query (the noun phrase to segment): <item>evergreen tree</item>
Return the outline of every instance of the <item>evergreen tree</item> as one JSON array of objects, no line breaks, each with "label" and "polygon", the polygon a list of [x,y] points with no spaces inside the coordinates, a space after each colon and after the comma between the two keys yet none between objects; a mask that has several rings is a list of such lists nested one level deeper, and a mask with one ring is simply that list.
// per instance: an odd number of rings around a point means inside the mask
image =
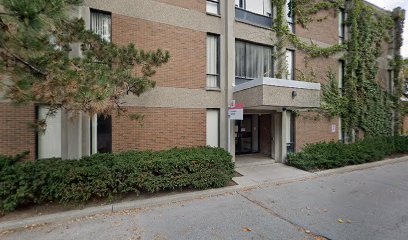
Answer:
[{"label": "evergreen tree", "polygon": [[[73,112],[84,112],[91,115],[95,114],[108,115],[115,113],[124,113],[125,111],[121,106],[121,98],[128,93],[139,95],[156,85],[151,78],[155,73],[157,68],[169,61],[169,53],[161,50],[149,51],[138,50],[133,44],[123,47],[104,41],[97,35],[85,29],[84,19],[73,19],[69,17],[70,10],[81,4],[81,0],[0,0],[0,90],[4,91],[6,97],[16,103],[39,104],[49,106],[49,116],[61,109]],[[81,47],[82,57],[70,57],[71,48],[76,44]]]}]

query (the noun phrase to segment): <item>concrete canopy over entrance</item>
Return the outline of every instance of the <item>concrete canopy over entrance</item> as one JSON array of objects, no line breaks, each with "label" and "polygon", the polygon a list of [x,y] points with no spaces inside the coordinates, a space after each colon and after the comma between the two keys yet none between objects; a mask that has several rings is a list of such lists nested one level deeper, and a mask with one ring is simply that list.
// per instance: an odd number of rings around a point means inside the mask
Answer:
[{"label": "concrete canopy over entrance", "polygon": [[244,120],[240,121],[236,121],[234,130],[235,136],[235,152],[237,155],[251,153],[261,153],[268,156],[278,162],[285,163],[288,150],[293,151],[295,142],[294,131],[294,117],[292,112],[286,109],[295,109],[316,108],[320,107],[320,91],[321,87],[319,83],[311,83],[307,82],[264,77],[245,82],[234,87],[234,92],[233,97],[236,103],[244,103]]}]

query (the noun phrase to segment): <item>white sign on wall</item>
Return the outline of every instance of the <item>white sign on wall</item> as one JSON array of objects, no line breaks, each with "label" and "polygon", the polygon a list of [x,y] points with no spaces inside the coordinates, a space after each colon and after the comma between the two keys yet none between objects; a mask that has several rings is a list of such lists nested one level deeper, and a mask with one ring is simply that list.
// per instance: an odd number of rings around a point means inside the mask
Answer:
[{"label": "white sign on wall", "polygon": [[336,132],[336,125],[333,124],[331,127],[331,132],[334,133]]},{"label": "white sign on wall", "polygon": [[228,115],[230,119],[231,120],[243,120],[243,114],[244,104],[240,103],[238,103],[233,106],[234,107],[229,108]]}]

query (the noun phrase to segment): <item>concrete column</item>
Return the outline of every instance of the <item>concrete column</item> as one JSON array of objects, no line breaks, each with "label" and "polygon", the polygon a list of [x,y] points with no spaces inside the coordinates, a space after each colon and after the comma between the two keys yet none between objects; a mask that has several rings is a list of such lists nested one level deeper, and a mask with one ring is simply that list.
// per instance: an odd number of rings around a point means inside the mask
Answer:
[{"label": "concrete column", "polygon": [[275,155],[276,153],[275,145],[276,139],[275,132],[275,113],[271,113],[271,123],[270,121],[271,127],[271,142],[270,140],[271,148],[271,158],[276,160],[277,159]]},{"label": "concrete column", "polygon": [[91,139],[92,145],[91,154],[96,154],[97,152],[97,116],[95,113],[92,118],[92,126],[91,133],[92,131]]},{"label": "concrete column", "polygon": [[81,118],[82,126],[82,156],[90,156],[91,154],[91,133],[90,118],[88,114],[82,114],[82,120]]},{"label": "concrete column", "polygon": [[286,163],[287,159],[287,145],[288,141],[287,136],[288,127],[287,125],[289,124],[287,112],[285,109],[283,112],[282,110],[282,121],[281,119],[282,124],[281,131],[282,140],[281,157],[281,161],[282,163]]},{"label": "concrete column", "polygon": [[[224,112],[225,114],[225,122],[228,126],[228,117],[227,115],[228,107],[231,103],[233,99],[233,85],[235,82],[235,39],[234,34],[235,10],[235,5],[234,1],[221,1],[222,18],[224,25],[224,38],[222,54],[224,54],[222,64],[225,69],[225,79],[226,79],[224,87],[225,91],[225,105],[226,107]],[[226,135],[230,135],[230,145],[231,153],[235,162],[235,144],[234,125],[234,121],[231,121],[229,130],[226,126]]]}]

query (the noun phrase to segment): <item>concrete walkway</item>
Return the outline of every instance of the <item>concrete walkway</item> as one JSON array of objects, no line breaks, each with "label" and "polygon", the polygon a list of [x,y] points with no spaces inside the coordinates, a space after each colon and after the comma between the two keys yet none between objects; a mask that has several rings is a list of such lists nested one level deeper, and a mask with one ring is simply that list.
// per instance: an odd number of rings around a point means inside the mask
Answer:
[{"label": "concrete walkway", "polygon": [[309,172],[303,171],[286,165],[281,163],[277,163],[272,159],[260,154],[251,154],[247,155],[236,156],[236,171],[243,176],[233,178],[233,182],[234,181],[241,186],[251,186],[255,184],[261,184],[269,182],[273,182],[285,180],[291,180],[310,177],[314,176],[314,174]]}]

